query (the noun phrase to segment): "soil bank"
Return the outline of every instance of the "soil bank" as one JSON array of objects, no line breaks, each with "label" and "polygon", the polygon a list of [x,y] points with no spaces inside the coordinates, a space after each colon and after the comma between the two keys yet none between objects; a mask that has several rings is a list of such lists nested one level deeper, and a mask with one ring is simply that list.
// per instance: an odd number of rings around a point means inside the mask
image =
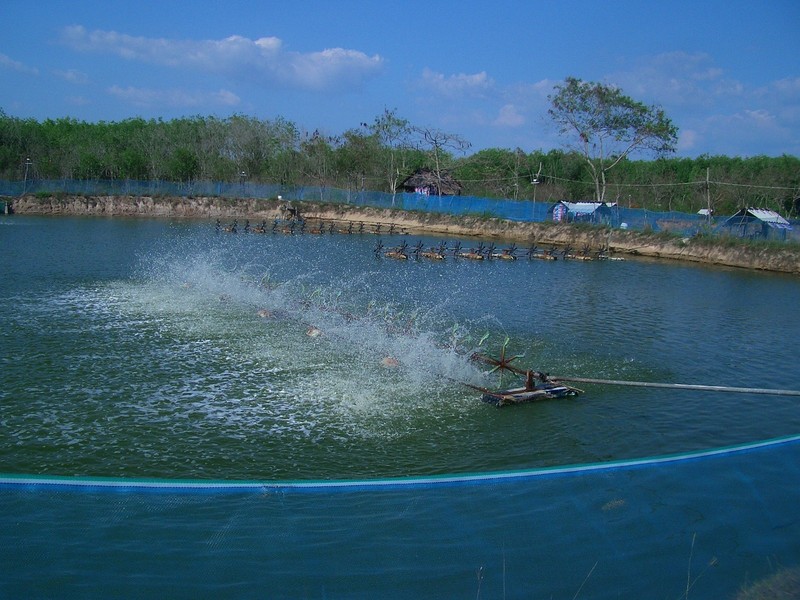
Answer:
[{"label": "soil bank", "polygon": [[300,201],[269,199],[230,199],[215,197],[79,196],[58,196],[46,197],[29,195],[9,200],[15,214],[206,219],[226,221],[237,219],[241,222],[248,219],[254,225],[265,220],[269,223],[288,217],[287,205],[297,209],[302,217],[309,221],[318,220],[342,223],[363,223],[367,226],[381,225],[385,232],[392,224],[398,232],[455,237],[470,237],[482,240],[515,243],[522,248],[532,245],[570,247],[576,252],[587,247],[595,251],[604,249],[616,256],[636,256],[688,261],[707,264],[796,274],[800,274],[800,245],[789,243],[778,245],[735,243],[706,238],[683,238],[637,231],[550,223],[528,223],[472,216],[461,216]]}]

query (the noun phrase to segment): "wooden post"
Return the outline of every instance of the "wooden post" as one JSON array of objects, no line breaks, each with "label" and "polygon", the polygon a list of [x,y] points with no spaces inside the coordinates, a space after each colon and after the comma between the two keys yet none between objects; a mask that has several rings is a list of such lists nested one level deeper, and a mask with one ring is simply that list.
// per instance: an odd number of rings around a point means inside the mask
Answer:
[{"label": "wooden post", "polygon": [[531,370],[527,370],[526,373],[525,390],[530,391],[534,389],[534,378],[533,373]]}]

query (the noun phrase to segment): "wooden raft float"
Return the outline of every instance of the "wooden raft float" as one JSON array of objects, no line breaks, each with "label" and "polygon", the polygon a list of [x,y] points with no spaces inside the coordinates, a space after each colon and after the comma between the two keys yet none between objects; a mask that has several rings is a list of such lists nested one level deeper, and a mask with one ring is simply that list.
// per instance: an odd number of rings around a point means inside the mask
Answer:
[{"label": "wooden raft float", "polygon": [[482,401],[501,407],[510,405],[530,403],[545,400],[569,397],[578,395],[581,391],[572,387],[548,381],[542,381],[535,384],[532,376],[528,376],[524,387],[508,389],[499,391],[482,390]]},{"label": "wooden raft float", "polygon": [[477,353],[472,356],[473,359],[493,366],[492,372],[498,370],[506,370],[525,377],[525,387],[514,388],[495,391],[467,384],[470,387],[482,392],[482,400],[500,407],[580,395],[584,391],[565,384],[564,381],[606,385],[627,386],[715,392],[757,394],[800,397],[800,391],[796,390],[708,385],[611,380],[591,378],[550,376],[536,371],[520,369],[508,363],[520,357],[516,356],[506,358],[504,345],[499,359]]},{"label": "wooden raft float", "polygon": [[576,396],[583,392],[578,389],[549,379],[547,375],[536,371],[520,369],[510,364],[517,356],[506,358],[504,345],[499,359],[482,354],[473,354],[472,359],[494,366],[493,370],[506,370],[516,374],[524,376],[524,386],[496,391],[474,386],[469,386],[482,392],[482,400],[498,407]]}]

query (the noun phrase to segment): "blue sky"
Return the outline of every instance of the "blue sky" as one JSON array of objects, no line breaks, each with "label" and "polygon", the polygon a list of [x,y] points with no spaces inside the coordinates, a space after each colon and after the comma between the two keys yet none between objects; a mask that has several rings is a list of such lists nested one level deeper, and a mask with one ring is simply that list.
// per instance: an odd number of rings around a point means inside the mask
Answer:
[{"label": "blue sky", "polygon": [[679,129],[678,156],[720,155],[737,156],[800,154],[800,0],[678,0],[667,2],[595,0],[529,1],[414,0],[400,1],[227,1],[3,0],[0,6],[0,107],[10,116],[39,119],[69,117],[89,121],[117,121],[132,117],[169,119],[195,115],[225,117],[238,113],[263,119],[286,118],[306,130],[335,135],[375,119],[387,108],[416,125],[459,135],[473,144],[470,152],[492,147],[544,151],[567,146],[547,116],[548,96],[568,76],[615,85],[638,101],[661,106]]}]

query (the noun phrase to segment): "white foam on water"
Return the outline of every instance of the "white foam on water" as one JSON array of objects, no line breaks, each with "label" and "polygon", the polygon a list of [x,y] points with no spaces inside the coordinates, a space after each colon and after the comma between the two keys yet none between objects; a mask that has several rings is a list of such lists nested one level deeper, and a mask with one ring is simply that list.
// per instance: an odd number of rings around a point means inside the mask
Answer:
[{"label": "white foam on water", "polygon": [[[260,431],[272,435],[329,436],[395,436],[417,427],[420,418],[437,418],[444,402],[449,412],[475,409],[474,394],[458,382],[482,383],[482,370],[453,348],[453,325],[431,308],[424,312],[371,299],[368,279],[362,272],[334,285],[314,285],[316,272],[303,272],[290,279],[279,280],[270,270],[247,265],[231,268],[229,258],[217,248],[180,256],[174,253],[148,257],[139,277],[107,286],[103,310],[115,313],[120,322],[130,327],[130,337],[142,344],[140,360],[177,362],[182,368],[158,392],[139,402],[136,410],[145,419],[185,419],[194,414],[217,424],[232,436]],[[321,332],[317,338],[307,335],[310,326]]]}]

